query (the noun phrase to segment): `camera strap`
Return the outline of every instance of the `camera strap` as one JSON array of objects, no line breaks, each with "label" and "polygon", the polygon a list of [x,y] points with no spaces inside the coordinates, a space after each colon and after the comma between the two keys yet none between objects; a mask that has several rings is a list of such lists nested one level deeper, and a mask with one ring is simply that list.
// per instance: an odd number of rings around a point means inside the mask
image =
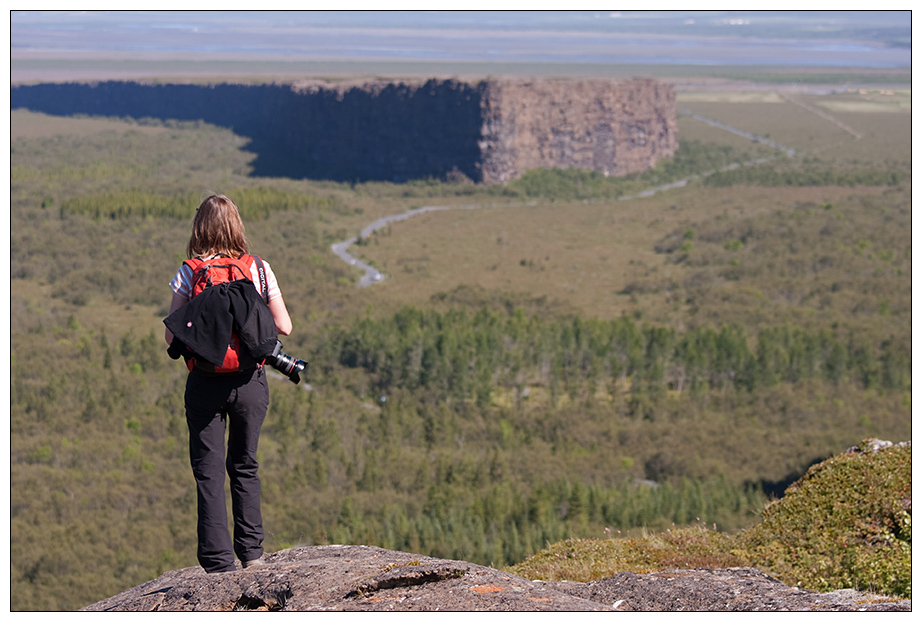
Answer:
[{"label": "camera strap", "polygon": [[259,287],[260,293],[264,301],[268,306],[268,288],[266,272],[264,265],[260,257],[256,255],[253,255],[257,268],[259,280]]}]

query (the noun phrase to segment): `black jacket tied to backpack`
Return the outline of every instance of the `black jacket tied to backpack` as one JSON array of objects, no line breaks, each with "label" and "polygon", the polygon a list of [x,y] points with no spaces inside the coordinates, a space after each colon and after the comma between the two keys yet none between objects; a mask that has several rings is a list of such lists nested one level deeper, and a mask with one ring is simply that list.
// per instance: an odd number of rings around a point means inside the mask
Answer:
[{"label": "black jacket tied to backpack", "polygon": [[240,279],[207,288],[164,319],[164,323],[174,337],[168,352],[172,358],[177,359],[181,356],[192,356],[217,367],[223,363],[233,332],[238,335],[243,353],[250,357],[253,368],[272,353],[278,339],[278,333],[272,313],[252,281],[248,279]]}]

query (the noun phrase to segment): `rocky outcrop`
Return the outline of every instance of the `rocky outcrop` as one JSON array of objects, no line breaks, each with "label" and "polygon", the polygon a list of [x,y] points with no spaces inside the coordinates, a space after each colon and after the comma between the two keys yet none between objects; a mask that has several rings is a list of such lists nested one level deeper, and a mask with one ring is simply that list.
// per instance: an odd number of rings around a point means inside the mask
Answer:
[{"label": "rocky outcrop", "polygon": [[505,183],[534,168],[581,168],[619,176],[646,170],[678,148],[674,87],[654,80],[491,80],[473,83],[454,80],[433,80],[423,83],[368,82],[335,84],[314,81],[280,84],[164,84],[114,81],[91,83],[12,85],[11,107],[59,115],[75,114],[202,121],[231,129],[251,139],[248,149],[256,153],[254,174],[343,181],[382,180],[400,182],[412,179],[466,177],[485,184]]},{"label": "rocky outcrop", "polygon": [[874,454],[892,448],[912,447],[911,441],[906,441],[895,443],[890,441],[873,438],[867,438],[859,444],[846,449],[844,453],[849,454],[856,454],[860,455],[869,454]]},{"label": "rocky outcrop", "polygon": [[847,589],[821,594],[787,586],[752,568],[679,570],[642,574],[624,572],[592,583],[530,581],[515,575],[466,562],[446,560],[366,546],[320,546],[289,549],[265,556],[268,563],[233,572],[207,575],[198,567],[170,571],[154,580],[87,607],[83,611],[220,611],[243,610],[307,611],[780,611],[910,611],[912,601],[897,601]]}]

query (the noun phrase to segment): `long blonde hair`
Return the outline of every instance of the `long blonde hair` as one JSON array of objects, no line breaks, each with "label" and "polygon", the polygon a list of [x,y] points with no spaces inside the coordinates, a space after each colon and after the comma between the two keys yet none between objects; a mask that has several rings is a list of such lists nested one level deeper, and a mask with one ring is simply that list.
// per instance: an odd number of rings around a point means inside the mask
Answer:
[{"label": "long blonde hair", "polygon": [[248,252],[248,244],[243,223],[240,217],[238,208],[231,199],[223,195],[211,195],[202,202],[196,212],[192,226],[192,233],[187,248],[187,256],[191,258],[221,254],[236,258]]}]

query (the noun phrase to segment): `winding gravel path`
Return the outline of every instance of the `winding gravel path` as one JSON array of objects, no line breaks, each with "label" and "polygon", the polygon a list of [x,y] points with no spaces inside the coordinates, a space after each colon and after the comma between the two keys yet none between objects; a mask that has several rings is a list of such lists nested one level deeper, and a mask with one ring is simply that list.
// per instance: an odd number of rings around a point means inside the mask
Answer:
[{"label": "winding gravel path", "polygon": [[[363,271],[363,275],[359,279],[357,287],[362,288],[384,280],[386,275],[374,267],[348,252],[349,247],[358,242],[359,235],[331,245],[332,252],[346,263]],[[480,209],[488,206],[476,204],[457,206],[426,206],[380,218],[361,230],[360,235],[362,239],[367,239],[375,232],[392,223],[402,221],[424,213],[457,209]],[[763,158],[740,164],[735,163],[714,171],[710,171],[642,191],[636,194],[618,197],[619,201],[650,197],[659,192],[684,187],[692,180],[704,178],[715,173],[767,162],[775,158]],[[738,135],[767,145],[784,152],[789,158],[797,154],[794,150],[759,136],[742,131],[717,121],[693,113],[687,110],[681,110],[680,113],[691,117]]]},{"label": "winding gravel path", "polygon": [[[365,287],[384,279],[384,274],[375,268],[349,253],[347,249],[360,238],[356,236],[342,242],[334,243],[331,247],[332,251],[345,262],[360,269],[364,272],[358,283],[358,287]],[[453,209],[449,206],[426,206],[402,213],[388,216],[379,219],[361,230],[360,235],[363,239],[367,238],[374,232],[392,223],[404,220],[423,213]],[[472,208],[480,206],[468,206]]]}]

